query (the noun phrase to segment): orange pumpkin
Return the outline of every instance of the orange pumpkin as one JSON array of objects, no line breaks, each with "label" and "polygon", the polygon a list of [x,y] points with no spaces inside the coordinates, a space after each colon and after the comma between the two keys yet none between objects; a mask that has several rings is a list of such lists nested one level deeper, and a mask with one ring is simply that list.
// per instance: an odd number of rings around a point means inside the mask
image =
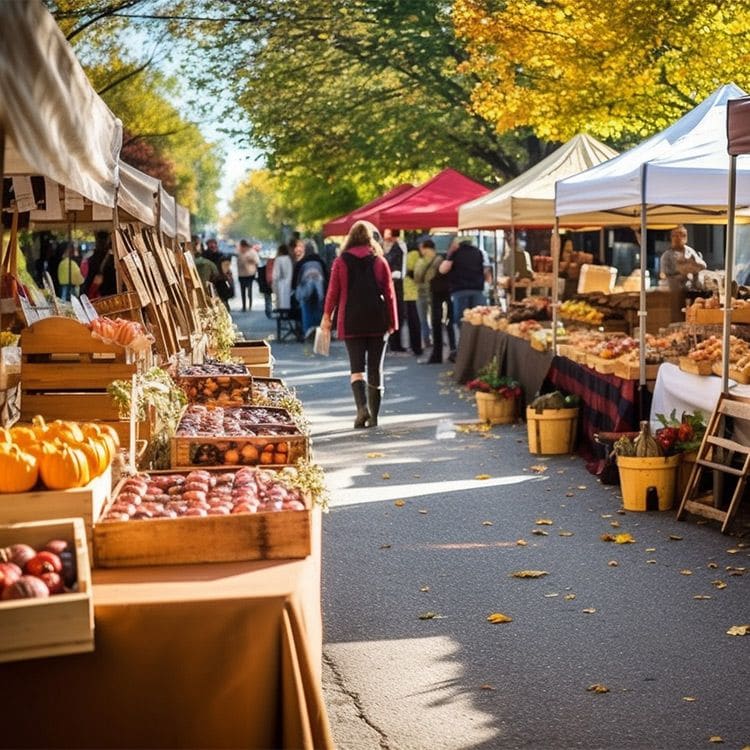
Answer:
[{"label": "orange pumpkin", "polygon": [[85,485],[90,481],[88,461],[85,453],[78,448],[68,445],[57,446],[51,443],[45,443],[39,461],[40,476],[46,487],[50,489],[68,489]]},{"label": "orange pumpkin", "polygon": [[86,458],[89,471],[89,477],[94,478],[99,476],[106,470],[110,463],[110,459],[108,449],[104,442],[96,438],[87,438],[82,442],[70,446],[82,451]]},{"label": "orange pumpkin", "polygon": [[113,438],[108,430],[101,429],[101,425],[94,423],[85,423],[81,425],[85,438],[97,440],[101,442],[106,448],[108,456],[108,463],[112,461],[116,456],[119,443]]},{"label": "orange pumpkin", "polygon": [[10,429],[10,434],[14,443],[23,448],[27,447],[38,442],[38,439],[35,430],[31,427],[20,425],[16,425]]},{"label": "orange pumpkin", "polygon": [[0,426],[0,445],[8,445],[12,444],[13,440],[10,431],[6,428]]},{"label": "orange pumpkin", "polygon": [[80,425],[75,421],[55,420],[47,425],[46,437],[51,438],[58,438],[67,443],[80,443],[85,438]]},{"label": "orange pumpkin", "polygon": [[39,473],[37,460],[35,456],[20,450],[17,445],[2,444],[0,448],[0,493],[16,493],[29,491],[37,482]]},{"label": "orange pumpkin", "polygon": [[35,415],[32,420],[32,426],[31,428],[34,432],[38,439],[42,439],[46,436],[48,431],[48,427],[44,418],[40,415]]},{"label": "orange pumpkin", "polygon": [[120,444],[120,440],[119,435],[115,429],[111,425],[104,423],[89,423],[87,424],[92,425],[98,429],[100,433],[106,434],[111,439],[113,444],[115,448],[115,453]]}]

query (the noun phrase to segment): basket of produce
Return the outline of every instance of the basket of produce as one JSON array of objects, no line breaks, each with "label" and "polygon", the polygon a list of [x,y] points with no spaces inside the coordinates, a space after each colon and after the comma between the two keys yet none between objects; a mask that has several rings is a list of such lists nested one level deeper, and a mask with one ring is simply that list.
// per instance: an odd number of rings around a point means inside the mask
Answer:
[{"label": "basket of produce", "polygon": [[564,396],[558,391],[536,398],[526,411],[529,451],[534,454],[545,455],[557,455],[571,453],[575,444],[578,425],[578,396]]},{"label": "basket of produce", "polygon": [[176,381],[182,387],[191,403],[210,404],[225,406],[237,406],[252,402],[252,384],[253,378],[247,365],[241,364],[209,361],[202,364],[191,365],[180,368]]}]

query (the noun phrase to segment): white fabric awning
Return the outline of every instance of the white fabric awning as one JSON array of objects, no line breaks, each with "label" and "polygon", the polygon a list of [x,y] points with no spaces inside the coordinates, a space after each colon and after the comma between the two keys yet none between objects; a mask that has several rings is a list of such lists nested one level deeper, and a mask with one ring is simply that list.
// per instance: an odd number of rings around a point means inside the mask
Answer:
[{"label": "white fabric awning", "polygon": [[39,0],[4,1],[0,3],[0,121],[6,133],[4,174],[44,175],[102,205],[113,207],[118,179],[118,159],[122,138],[122,126],[93,89],[72,50],[52,17]]},{"label": "white fabric awning", "polygon": [[177,219],[177,240],[180,242],[187,242],[191,240],[190,212],[187,208],[179,204],[176,205]]},{"label": "white fabric awning", "polygon": [[[721,223],[726,220],[729,161],[727,146],[726,117],[727,101],[745,96],[745,92],[732,83],[715,90],[708,98],[668,128],[610,161],[558,182],[556,186],[556,211],[562,222],[593,225],[620,225],[637,223],[640,219],[641,204],[645,203],[649,224],[704,223]],[[750,206],[750,163],[742,163],[738,167],[737,196],[740,218]]]},{"label": "white fabric awning", "polygon": [[119,164],[120,172],[120,185],[118,193],[118,207],[128,216],[124,218],[133,218],[153,228],[156,224],[156,200],[161,187],[160,181],[120,160]]},{"label": "white fabric awning", "polygon": [[168,237],[173,238],[176,236],[176,202],[174,197],[168,194],[166,190],[160,185],[159,194],[160,192],[160,231]]},{"label": "white fabric awning", "polygon": [[555,182],[583,171],[617,156],[617,152],[589,135],[579,134],[518,177],[486,195],[462,205],[459,209],[459,227],[463,229],[493,229],[512,226],[529,228],[553,226],[555,221]]}]

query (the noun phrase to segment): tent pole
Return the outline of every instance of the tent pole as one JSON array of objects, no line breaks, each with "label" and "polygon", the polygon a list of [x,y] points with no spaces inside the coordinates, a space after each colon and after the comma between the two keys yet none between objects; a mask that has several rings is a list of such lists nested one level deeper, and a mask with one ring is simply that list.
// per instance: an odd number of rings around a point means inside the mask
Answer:
[{"label": "tent pole", "polygon": [[646,386],[646,325],[647,321],[646,298],[647,245],[647,220],[646,197],[647,173],[647,164],[643,164],[641,174],[641,207],[640,226],[641,236],[640,259],[640,292],[638,316],[639,321],[639,416],[642,420],[644,416],[644,397]]},{"label": "tent pole", "polygon": [[557,334],[559,309],[559,287],[558,283],[560,247],[561,244],[559,234],[559,217],[555,216],[554,228],[551,240],[551,251],[553,263],[552,278],[552,347],[553,355],[557,355]]},{"label": "tent pole", "polygon": [[732,285],[734,273],[735,239],[736,174],[736,155],[731,155],[728,182],[728,210],[725,251],[725,293],[723,319],[723,335],[722,346],[723,350],[722,367],[722,393],[728,393],[729,369],[729,360],[732,308]]},{"label": "tent pole", "polygon": [[[500,274],[500,264],[499,260],[500,256],[500,249],[499,240],[501,232],[495,228],[494,233],[495,240],[494,249],[494,275],[493,280],[495,296],[498,306],[500,303],[500,299],[498,282]],[[503,240],[503,247],[504,245],[504,232],[502,232]]]},{"label": "tent pole", "polygon": [[4,254],[3,250],[4,246],[4,225],[2,221],[2,214],[3,206],[2,206],[4,190],[4,163],[6,139],[4,126],[0,122],[0,258],[1,260]]},{"label": "tent pole", "polygon": [[510,258],[509,270],[510,280],[510,289],[511,293],[510,298],[510,302],[515,301],[515,253],[516,239],[515,228],[513,224],[511,224]]},{"label": "tent pole", "polygon": [[606,253],[605,251],[606,247],[605,242],[605,228],[601,226],[599,233],[599,259],[604,266]]}]

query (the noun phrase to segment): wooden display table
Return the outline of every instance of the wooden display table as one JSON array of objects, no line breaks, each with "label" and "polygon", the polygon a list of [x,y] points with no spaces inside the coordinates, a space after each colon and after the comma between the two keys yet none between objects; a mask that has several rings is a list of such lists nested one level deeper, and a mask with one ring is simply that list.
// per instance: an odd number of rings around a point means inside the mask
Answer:
[{"label": "wooden display table", "polygon": [[[315,512],[314,553],[303,560],[100,570],[94,571],[95,653],[5,664],[0,692],[6,722],[0,743],[1,747],[158,748],[333,748],[320,686],[322,635],[320,603],[320,513]],[[33,701],[23,686],[35,685]]]}]

